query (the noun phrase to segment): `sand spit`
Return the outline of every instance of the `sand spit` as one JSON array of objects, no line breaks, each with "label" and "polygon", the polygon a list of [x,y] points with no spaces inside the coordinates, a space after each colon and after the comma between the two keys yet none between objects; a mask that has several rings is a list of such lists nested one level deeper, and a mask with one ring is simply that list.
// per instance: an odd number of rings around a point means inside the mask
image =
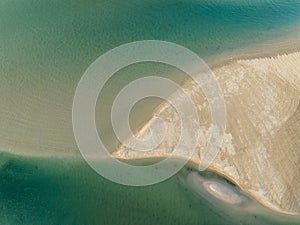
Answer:
[{"label": "sand spit", "polygon": [[[288,214],[300,214],[300,156],[299,152],[300,142],[300,52],[272,57],[244,60],[236,60],[217,67],[213,69],[225,98],[227,109],[227,126],[221,150],[209,168],[230,178],[240,186],[242,190],[251,195],[261,203],[274,210]],[[167,134],[161,144],[154,150],[142,153],[128,149],[122,144],[113,155],[123,159],[158,157],[170,155],[178,143],[180,135],[180,127],[178,115],[168,103],[163,103],[153,114],[147,122],[135,135],[139,138],[143,138],[149,135],[149,125],[158,118],[162,119],[167,125]],[[193,81],[189,80],[182,87],[189,93],[191,98],[196,104],[200,122],[198,129],[192,132],[199,132],[197,151],[190,160],[199,165],[210,136],[211,124],[210,109],[204,94]],[[179,157],[184,157],[189,154],[190,149],[181,149]],[[181,98],[175,92],[170,98]],[[129,137],[128,142],[132,141]]]}]

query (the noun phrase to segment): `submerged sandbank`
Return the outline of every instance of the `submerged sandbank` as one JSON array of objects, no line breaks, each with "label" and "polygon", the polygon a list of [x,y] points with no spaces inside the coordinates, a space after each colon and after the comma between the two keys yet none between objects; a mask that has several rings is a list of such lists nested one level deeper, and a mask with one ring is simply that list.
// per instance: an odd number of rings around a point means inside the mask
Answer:
[{"label": "submerged sandbank", "polygon": [[203,176],[200,175],[195,172],[192,172],[189,174],[187,179],[191,182],[196,186],[200,187],[201,186],[211,195],[225,203],[233,205],[241,205],[241,204],[246,202],[247,201],[246,197],[239,192],[231,185],[216,179],[208,179]]}]

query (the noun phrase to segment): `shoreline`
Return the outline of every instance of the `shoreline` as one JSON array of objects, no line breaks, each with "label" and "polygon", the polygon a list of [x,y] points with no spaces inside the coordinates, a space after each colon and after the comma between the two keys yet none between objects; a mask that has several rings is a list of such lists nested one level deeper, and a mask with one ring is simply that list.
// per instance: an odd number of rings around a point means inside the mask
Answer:
[{"label": "shoreline", "polygon": [[[215,167],[208,167],[205,171],[213,172],[219,176],[223,177],[227,180],[233,183],[237,186],[247,195],[251,197],[263,206],[273,211],[284,215],[291,216],[299,216],[300,214],[294,214],[283,210],[277,207],[266,199],[260,199],[263,197],[256,194],[257,193],[250,192],[241,185],[239,181],[234,178],[235,177],[230,176],[219,169]],[[1,149],[0,154],[6,154],[10,157],[22,157],[26,158],[47,159],[52,159],[59,158],[59,159],[68,158],[66,159],[75,158],[81,159],[84,161],[80,154],[62,154],[58,155],[32,154],[22,154],[4,151]],[[157,160],[163,160],[169,156],[168,154],[162,155],[164,154],[160,154],[156,156],[142,156],[134,158],[129,159],[125,157],[115,156],[114,157],[119,160],[129,161],[152,160],[156,161]],[[182,155],[176,155],[171,157],[173,159],[185,160],[188,159],[188,160],[185,166],[190,167],[197,171],[199,166],[200,162],[199,160],[193,157],[192,158],[186,157]],[[216,197],[213,194],[211,195]]]},{"label": "shoreline", "polygon": [[[259,44],[254,44],[250,46],[244,47],[243,49],[235,50],[231,52],[228,51],[218,55],[214,55],[203,61],[209,66],[210,70],[214,70],[220,68],[234,62],[251,60],[272,59],[277,57],[284,56],[292,54],[300,54],[300,32],[295,32],[295,33],[279,38],[272,40],[268,42],[264,42]],[[143,126],[149,122],[153,116],[154,112],[160,111],[162,109],[162,105],[164,105],[164,101],[160,104],[159,104],[143,123],[142,123],[133,130],[133,134],[139,132],[143,127]],[[190,78],[188,78],[182,82],[181,87],[185,86],[189,82]],[[173,93],[168,97],[170,97],[175,93]],[[273,46],[277,46],[274,48]],[[268,47],[265,46],[268,45]]]},{"label": "shoreline", "polygon": [[[248,188],[242,184],[242,180],[239,181],[234,175],[236,175],[230,171],[224,171],[227,167],[221,169],[219,165],[212,165],[208,168],[232,180],[246,193],[253,197],[257,201],[261,204],[270,209],[277,212],[288,215],[295,216],[300,215],[300,213],[296,212],[290,211],[285,210],[274,202],[273,202],[264,195],[264,193],[259,190],[255,191],[248,187]],[[156,149],[148,155],[146,154],[139,155],[129,151],[131,150],[122,149],[122,145],[114,152],[114,156],[120,159],[127,160],[144,159],[159,158],[169,157],[171,153],[165,152],[164,148]],[[281,54],[277,53],[275,57],[273,56],[267,56],[259,58],[241,59],[234,60],[227,64],[232,64],[235,62],[250,63],[254,61],[258,63],[258,62],[263,61],[262,64],[271,61],[271,66],[274,60],[281,61],[282,58],[292,56],[300,60],[300,51],[294,51],[291,53],[282,52]],[[166,107],[163,102],[153,113],[145,123],[134,132],[138,136],[141,138],[143,134],[142,134],[151,123],[152,119],[163,111]],[[277,76],[281,79],[286,79],[285,82],[290,82],[291,80],[297,82],[293,86],[293,88],[299,101],[300,97],[300,86],[297,79],[300,77],[296,66],[296,72],[294,79],[287,77]],[[197,158],[193,157],[189,160],[196,165],[199,165],[200,160],[198,155]],[[217,66],[212,69],[218,69],[224,67],[223,63],[221,63]],[[183,83],[182,87],[190,83],[188,79]],[[182,155],[176,157],[182,158],[186,158],[188,154],[185,155],[181,153]],[[233,167],[235,170],[236,172],[236,167]],[[296,111],[291,110],[295,113]],[[300,103],[298,101],[296,104]]]},{"label": "shoreline", "polygon": [[[300,54],[300,47],[290,46],[288,49],[286,45],[281,45],[282,50],[280,51],[272,49],[270,44],[270,48],[266,53],[265,49],[263,50],[253,48],[254,49],[248,51],[247,49],[231,53],[226,56],[222,55],[215,57],[214,60],[208,61],[208,65],[214,69],[222,67],[234,62],[243,61],[259,60],[272,59],[283,56],[293,54]],[[258,202],[266,207],[279,213],[292,216],[296,216],[300,214],[287,211],[280,208],[271,202],[264,196],[252,191],[247,189],[244,185],[233,176],[223,171],[219,168],[215,166],[210,166],[208,169],[219,174],[233,181],[240,187],[242,191],[253,197]],[[31,157],[46,158],[50,158],[81,157],[81,153],[76,149],[72,150],[59,152],[57,151],[44,151],[44,152],[37,150],[30,151],[6,150],[1,150],[0,152],[2,152],[18,156]],[[159,159],[164,158],[169,156],[168,152],[167,154],[160,153],[156,155],[147,156],[143,156],[132,158],[120,157],[122,156],[115,153],[121,148],[117,148],[117,150],[112,154],[117,158],[123,160],[132,160],[155,159]],[[142,124],[135,129],[135,134],[141,132],[151,120],[154,114],[161,111],[164,107],[164,103],[162,103],[150,114],[148,119]],[[200,161],[199,159],[192,157],[189,162],[193,163],[195,166],[199,165]],[[182,85],[183,87],[189,80],[185,80]],[[182,155],[180,156],[176,156],[176,158],[186,158]],[[300,91],[297,86],[295,87],[300,94]],[[221,57],[224,60],[220,60]],[[285,50],[282,49],[286,48]]]},{"label": "shoreline", "polygon": [[248,60],[266,58],[273,58],[279,56],[300,52],[300,32],[297,32],[272,40],[259,43],[253,44],[249,46],[236,49],[237,50],[229,51],[229,50],[217,55],[214,55],[208,58],[206,62],[212,70],[217,67],[223,66],[234,61],[243,60]]},{"label": "shoreline", "polygon": [[[266,47],[264,43],[249,46],[240,50],[236,50],[232,52],[227,52],[220,55],[213,55],[207,60],[204,61],[212,70],[226,65],[235,61],[244,60],[271,58],[275,57],[289,54],[294,53],[300,53],[300,32],[295,32],[287,36],[275,39],[266,44],[270,46]],[[5,138],[4,140],[0,140],[3,145],[0,147],[4,152],[8,152],[14,154],[36,156],[46,157],[50,157],[54,154],[61,155],[76,155],[80,154],[78,149],[62,150],[61,152],[58,150],[49,150],[41,151],[38,149],[32,150],[29,145],[25,147],[25,151],[23,148],[14,149],[14,144],[9,139]],[[152,111],[147,117],[145,121],[133,129],[133,134],[137,132],[146,124],[147,124],[153,115]],[[160,103],[153,111],[157,111],[160,109],[164,102]],[[182,82],[181,86],[184,86],[190,79],[186,79],[186,80]],[[76,146],[76,143],[72,141],[71,146],[70,147]],[[271,47],[274,43],[277,47],[275,48]],[[39,146],[44,149],[43,147],[50,148],[47,146]],[[171,96],[175,93],[173,93],[169,96]]]},{"label": "shoreline", "polygon": [[[1,150],[2,152],[10,154],[17,156],[31,157],[44,158],[54,158],[77,157],[81,157],[80,151],[76,150],[64,151],[60,152],[54,151],[45,151],[43,152],[38,150],[34,151],[22,151],[14,150],[15,151],[7,150]],[[290,212],[283,210],[275,205],[263,196],[256,193],[248,189],[244,186],[233,176],[225,172],[214,166],[211,166],[209,169],[230,179],[234,181],[243,191],[251,196],[263,205],[277,212],[285,214],[294,216],[299,214]],[[124,160],[136,160],[151,159],[164,158],[169,156],[168,152],[167,154],[160,153],[156,155],[146,156],[135,156],[135,158],[131,158],[121,157],[116,151],[112,154],[117,157],[116,158]],[[149,117],[149,119],[145,121],[145,123],[138,127],[136,129],[134,133],[139,133],[151,120],[154,114],[152,113]],[[260,60],[268,58],[272,59],[272,56],[269,56],[261,58],[239,59],[233,61],[254,60]],[[199,159],[193,157],[189,160],[195,165],[199,165]],[[158,106],[154,112],[160,111],[164,106],[163,102],[162,104]],[[222,63],[214,67],[214,69],[222,67]],[[300,54],[300,50],[292,53]],[[175,156],[177,157],[186,158],[183,154],[182,156]],[[282,55],[290,55],[286,53],[282,53]],[[187,81],[186,81],[182,84],[185,85]]]},{"label": "shoreline", "polygon": [[[205,170],[205,171],[209,171],[215,173],[219,176],[221,176],[238,186],[240,189],[242,191],[262,205],[268,209],[270,209],[275,212],[280,213],[284,215],[291,216],[299,216],[300,214],[293,213],[286,211],[283,210],[277,207],[271,202],[266,199],[261,200],[262,196],[257,195],[256,193],[250,192],[242,185],[234,177],[230,176],[219,169],[215,167],[210,167]],[[146,156],[129,159],[125,158],[126,157],[114,156],[119,160],[129,161],[142,160],[162,160],[168,157],[168,155],[159,155],[155,156]],[[193,169],[197,170],[200,164],[199,160],[195,158],[190,158],[185,166],[191,166],[194,168]],[[184,156],[173,156],[172,158],[181,160],[185,160],[189,157],[185,158]],[[214,196],[213,193],[212,196]]]}]

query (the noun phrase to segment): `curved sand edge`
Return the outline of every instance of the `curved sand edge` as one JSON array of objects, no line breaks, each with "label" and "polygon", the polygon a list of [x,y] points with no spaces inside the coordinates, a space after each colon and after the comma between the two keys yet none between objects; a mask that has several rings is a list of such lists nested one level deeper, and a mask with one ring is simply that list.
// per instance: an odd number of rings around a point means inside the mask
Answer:
[{"label": "curved sand edge", "polygon": [[[232,176],[229,175],[223,171],[215,167],[209,167],[208,170],[216,173],[223,176],[228,179],[232,181],[244,192],[250,196],[258,202],[264,206],[270,209],[279,213],[285,214],[287,215],[296,216],[300,215],[299,213],[293,213],[284,210],[275,205],[263,196],[259,195],[256,193],[248,190],[237,180]],[[149,157],[143,156],[131,158],[123,157],[119,156],[117,153],[113,153],[114,157],[120,160],[137,160],[154,159],[158,159],[162,160],[170,156],[169,154],[160,154],[156,156],[151,156]],[[200,163],[199,159],[193,158],[189,158],[189,162],[193,164],[196,169],[200,165]],[[171,156],[174,157],[172,158],[185,160],[188,159],[183,156]]]},{"label": "curved sand edge", "polygon": [[[266,57],[254,59],[241,59],[213,68],[224,94],[227,107],[227,127],[221,151],[209,168],[231,179],[239,185],[243,191],[252,196],[263,205],[275,211],[291,215],[300,215],[300,195],[298,191],[300,187],[296,181],[300,179],[300,155],[296,153],[300,146],[300,109],[299,105],[300,97],[300,51],[288,54],[283,54],[273,57]],[[171,124],[168,128],[166,139],[155,149],[145,154],[139,154],[121,145],[113,155],[118,158],[127,159],[167,157],[177,143],[178,135],[178,127],[176,115],[167,104],[161,104],[147,122],[136,133],[137,137],[142,138],[148,135],[147,130],[150,124],[158,117]],[[193,82],[188,81],[183,84],[183,88],[191,94],[193,100],[196,100],[199,109],[198,114],[202,124],[199,128],[200,136],[198,154],[192,157],[191,161],[199,165],[209,136],[209,130],[211,121],[207,102],[202,93],[194,88]],[[189,149],[183,149],[178,157],[184,157],[189,154]],[[176,97],[176,93],[170,97]]]},{"label": "curved sand edge", "polygon": [[[228,162],[217,161],[211,168],[234,180],[246,192],[263,200],[262,204],[270,204],[270,208],[275,207],[274,210],[278,209],[284,213],[293,215],[299,213],[293,213],[290,209],[283,210],[287,205],[292,204],[293,199],[287,199],[282,208],[270,201],[270,197],[265,196],[269,193],[260,194],[258,189],[255,191],[249,188],[249,184],[244,183],[248,176],[256,179],[260,182],[265,177],[262,171],[267,170],[270,175],[274,171],[274,177],[280,177],[272,183],[274,190],[267,190],[267,192],[271,192],[269,196],[273,195],[275,200],[278,193],[281,195],[290,195],[287,187],[292,187],[293,190],[299,188],[294,182],[300,179],[299,160],[299,155],[295,150],[299,149],[299,122],[299,108],[297,109],[299,103],[300,95],[299,83],[300,79],[299,67],[300,51],[289,54],[282,53],[277,56],[254,59],[253,58],[236,60],[214,67],[214,71],[223,84],[222,88],[225,89],[225,96],[228,101],[238,93],[239,76],[231,76],[232,74],[236,75],[242,68],[250,68],[253,72],[259,63],[259,71],[263,76],[270,67],[280,69],[279,73],[268,74],[268,78],[274,78],[277,80],[270,84],[268,89],[260,89],[257,91],[270,91],[269,93],[281,87],[286,91],[284,96],[278,100],[280,100],[278,105],[273,104],[276,109],[281,104],[285,105],[277,110],[280,114],[271,119],[266,117],[268,116],[268,107],[266,107],[264,118],[257,118],[247,114],[249,120],[258,120],[268,119],[268,123],[261,127],[256,127],[250,124],[250,135],[251,139],[247,140],[245,130],[243,130],[242,137],[236,137],[235,121],[229,121],[230,132],[226,134],[226,144],[225,153],[220,156],[228,160]],[[62,131],[58,133],[61,138],[57,140],[61,145],[54,142],[49,145],[49,149],[38,149],[32,152],[31,142],[20,138],[23,132],[17,133],[18,141],[22,143],[22,149],[15,148],[15,140],[9,137],[13,134],[9,132],[1,133],[1,139],[2,147],[7,152],[17,155],[36,157],[59,157],[80,156],[67,123],[60,123],[58,128],[54,127],[53,132]],[[277,159],[273,159],[272,165],[267,164],[265,169],[263,163],[259,162],[253,153],[253,145],[249,149],[239,144],[244,140],[251,143],[258,135],[262,140],[267,136],[271,136],[271,145],[263,143],[254,147],[264,151],[261,154],[263,159],[267,157],[272,147],[276,150],[274,154],[281,154]],[[199,95],[201,110],[201,118],[205,120],[202,129],[204,139],[208,138],[207,137],[210,120],[206,111],[205,101],[202,102],[201,95]],[[246,162],[250,152],[251,156],[248,162],[255,159],[260,168],[255,168],[254,172],[247,174],[243,169],[243,165],[239,164],[239,161]],[[151,153],[146,157],[161,157],[169,155],[164,152],[166,148],[158,154],[157,152]],[[233,112],[237,112],[239,115],[245,113],[244,111],[239,111],[239,105],[230,103]],[[166,105],[161,105],[155,112],[157,115],[166,109]],[[267,82],[266,79],[255,81],[252,87],[259,86],[260,82]],[[277,183],[283,184],[283,192],[278,191],[278,187],[274,186]],[[289,154],[285,155],[279,150],[284,148],[288,149]],[[278,173],[273,169],[278,167],[282,171],[286,171],[286,173]],[[137,132],[141,134],[146,130],[147,125]],[[300,199],[299,194],[294,192],[296,201]],[[122,156],[122,145],[118,151],[118,155]],[[68,109],[64,118],[69,118]],[[131,155],[120,158],[130,159]],[[271,103],[275,103],[274,99],[268,99]],[[65,146],[62,148],[53,149],[57,146]],[[183,85],[188,87],[189,83],[188,81]],[[251,112],[255,112],[255,108],[250,108]],[[201,144],[205,145],[205,140],[201,140]],[[24,143],[28,143],[28,147],[24,148]],[[282,140],[283,136],[290,140]],[[242,155],[240,158],[236,157],[237,154]],[[140,156],[134,155],[133,158],[137,158]],[[251,100],[256,100],[254,95]],[[266,180],[265,185],[271,180]],[[151,123],[151,117],[147,123]],[[273,130],[274,134],[268,134]],[[257,174],[261,177],[255,178]],[[249,85],[252,78],[250,76]],[[237,98],[238,102],[242,99]],[[201,154],[201,145],[199,150]],[[196,161],[200,159],[195,157]],[[261,94],[258,98],[262,98]],[[287,180],[286,184],[283,180]],[[172,142],[167,143],[172,145]]]}]

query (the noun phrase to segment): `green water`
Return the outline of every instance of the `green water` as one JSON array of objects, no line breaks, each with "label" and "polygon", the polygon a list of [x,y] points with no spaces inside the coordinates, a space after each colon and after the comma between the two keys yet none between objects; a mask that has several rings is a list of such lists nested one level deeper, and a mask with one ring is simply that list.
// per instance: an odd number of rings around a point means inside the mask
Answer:
[{"label": "green water", "polygon": [[[78,81],[90,63],[103,53],[118,45],[137,40],[156,39],[174,42],[182,45],[197,53],[206,60],[227,52],[232,52],[252,46],[281,38],[287,38],[300,31],[300,0],[263,1],[222,0],[167,0],[163,1],[151,0],[136,1],[106,0],[1,0],[0,8],[0,148],[17,152],[33,151],[38,153],[49,152],[78,152],[73,136],[71,121],[71,109],[74,92]],[[2,165],[0,173],[0,224],[177,224],[277,224],[262,217],[255,218],[251,213],[238,216],[225,212],[191,192],[181,180],[185,173],[181,173],[167,181],[153,186],[140,188],[125,187],[110,182],[97,175],[80,159],[49,159],[25,158],[2,154],[1,159]],[[99,130],[105,131],[104,137],[113,148],[115,142],[108,118],[111,102],[118,90],[131,80],[154,73],[180,82],[185,78],[182,74],[169,68],[148,64],[143,66],[125,69],[118,74],[108,84],[103,94],[103,101],[97,105],[105,114],[99,117]],[[136,121],[142,121],[158,103],[154,101],[142,108],[136,115]]]},{"label": "green water", "polygon": [[[0,176],[1,177],[0,194],[1,198],[0,205],[1,224],[115,224],[205,224],[202,222],[223,222],[222,218],[212,211],[199,203],[196,199],[193,200],[188,190],[183,188],[175,177],[166,182],[153,186],[141,188],[127,187],[115,184],[104,179],[96,174],[83,162],[77,159],[62,160],[56,159],[51,160],[9,157],[9,160],[2,166]],[[215,216],[213,217],[206,217],[207,213]],[[2,159],[8,157],[2,154]]]},{"label": "green water", "polygon": [[[6,154],[1,154],[0,189],[0,212],[1,224],[87,224],[146,224],[173,224],[206,225],[215,224],[281,224],[256,214],[240,214],[236,215],[231,212],[225,212],[212,205],[204,199],[196,195],[180,181],[188,171],[185,170],[163,183],[146,187],[128,187],[119,185],[104,179],[95,173],[79,158],[61,159],[57,158],[49,159],[18,157]],[[284,222],[283,224],[297,224]]]},{"label": "green water", "polygon": [[[0,118],[6,118],[0,121],[0,134],[3,139],[0,146],[3,149],[16,149],[20,151],[44,150],[59,151],[76,150],[71,123],[71,107],[75,89],[80,78],[86,69],[97,57],[114,47],[132,41],[148,39],[156,39],[174,42],[184,46],[199,54],[203,59],[208,60],[219,55],[240,50],[259,43],[264,47],[263,43],[280,38],[287,38],[300,33],[300,0],[280,0],[276,1],[258,0],[253,1],[211,0],[144,0],[140,1],[132,0],[125,1],[117,0],[55,0],[51,1],[43,0],[2,0],[0,4],[0,87],[1,93],[0,106]],[[156,74],[181,82],[185,76],[170,69],[144,65],[146,66],[121,72],[119,76],[115,76],[107,85],[103,95],[105,100],[99,107],[105,115],[99,115],[99,127],[106,130],[105,134],[107,139],[113,136],[109,118],[111,102],[121,88],[128,82],[139,77]],[[143,121],[158,103],[154,101],[150,104],[145,104],[137,114]],[[115,140],[111,140],[109,144],[112,150],[115,145]]]}]

